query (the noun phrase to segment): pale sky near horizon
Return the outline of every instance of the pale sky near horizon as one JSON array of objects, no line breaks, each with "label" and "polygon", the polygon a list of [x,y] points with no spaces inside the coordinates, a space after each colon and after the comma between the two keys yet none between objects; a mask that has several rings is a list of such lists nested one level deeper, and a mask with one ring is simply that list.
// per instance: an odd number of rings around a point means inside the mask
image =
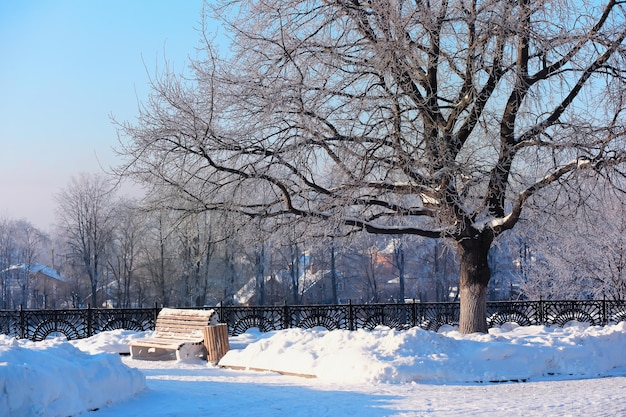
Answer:
[{"label": "pale sky near horizon", "polygon": [[113,116],[120,121],[133,121],[137,115],[138,103],[147,99],[149,78],[167,61],[179,72],[185,69],[188,57],[196,55],[203,0],[23,0],[0,2],[0,219],[24,219],[49,232],[55,220],[56,203],[53,197],[69,184],[71,177],[86,172],[98,173],[118,163],[112,148],[118,145],[117,132],[109,117]]}]

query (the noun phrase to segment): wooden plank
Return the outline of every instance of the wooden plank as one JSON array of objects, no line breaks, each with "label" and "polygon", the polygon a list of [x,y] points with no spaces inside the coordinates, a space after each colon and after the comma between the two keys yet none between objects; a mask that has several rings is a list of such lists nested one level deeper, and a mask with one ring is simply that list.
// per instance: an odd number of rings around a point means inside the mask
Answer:
[{"label": "wooden plank", "polygon": [[210,319],[201,317],[195,318],[183,317],[171,316],[167,316],[165,317],[159,317],[158,316],[157,321],[162,322],[175,322],[195,324],[208,323],[210,322]]},{"label": "wooden plank", "polygon": [[202,329],[190,329],[186,331],[178,331],[174,329],[168,329],[166,330],[163,329],[155,331],[155,337],[163,337],[169,335],[173,337],[191,337],[195,338],[199,337],[203,337]]},{"label": "wooden plank", "polygon": [[182,340],[191,342],[198,341],[202,342],[203,338],[204,338],[201,332],[197,334],[171,334],[167,333],[163,334],[155,334],[154,337],[155,339],[170,340]]},{"label": "wooden plank", "polygon": [[157,325],[162,326],[175,326],[200,327],[207,326],[211,324],[209,320],[192,320],[180,319],[173,317],[169,317],[165,318],[157,318]]},{"label": "wooden plank", "polygon": [[208,318],[215,314],[215,310],[182,309],[170,308],[164,308],[159,312],[159,316],[173,316],[171,315],[178,316],[191,316],[202,317],[206,316]]},{"label": "wooden plank", "polygon": [[137,346],[149,347],[153,346],[164,347],[169,347],[173,349],[178,349],[182,345],[187,343],[190,344],[203,344],[203,339],[198,340],[198,339],[191,341],[188,339],[170,339],[148,338],[144,338],[146,339],[141,339],[131,342],[132,345]]},{"label": "wooden plank", "polygon": [[254,367],[234,366],[220,366],[221,368],[242,371],[266,372],[276,373],[287,376],[295,376],[310,379],[317,378],[316,375],[291,372],[278,370],[259,368]]},{"label": "wooden plank", "polygon": [[179,331],[194,330],[201,329],[207,326],[208,326],[208,324],[204,324],[199,326],[191,326],[183,324],[177,325],[174,323],[168,323],[166,324],[162,324],[157,327],[154,328],[156,329],[160,329],[164,331]]},{"label": "wooden plank", "polygon": [[182,316],[176,315],[168,315],[164,316],[158,316],[156,320],[169,320],[194,322],[203,323],[201,322],[207,323],[211,321],[213,316],[207,317],[209,316],[192,316],[186,315]]},{"label": "wooden plank", "polygon": [[228,329],[227,325],[222,323],[222,324],[204,327],[204,342],[207,353],[207,360],[216,363],[229,351]]},{"label": "wooden plank", "polygon": [[201,326],[177,326],[170,324],[166,325],[168,326],[161,326],[155,327],[155,331],[170,332],[177,332],[181,333],[197,331],[200,331],[209,324],[205,324]]}]

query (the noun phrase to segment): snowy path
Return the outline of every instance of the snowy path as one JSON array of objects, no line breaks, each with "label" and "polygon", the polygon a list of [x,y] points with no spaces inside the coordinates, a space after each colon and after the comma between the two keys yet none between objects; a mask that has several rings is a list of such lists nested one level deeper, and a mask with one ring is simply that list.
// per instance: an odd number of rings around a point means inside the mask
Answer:
[{"label": "snowy path", "polygon": [[310,379],[266,373],[225,370],[201,364],[152,363],[124,358],[129,366],[138,368],[146,375],[148,389],[130,400],[82,415],[92,417],[149,416],[153,417],[194,416],[310,416],[314,417],[335,416],[379,417],[386,416],[473,416],[478,414],[492,416],[581,416],[615,416],[626,415],[626,377],[618,377],[582,380],[500,384],[456,385],[398,384],[356,385],[336,384]]}]

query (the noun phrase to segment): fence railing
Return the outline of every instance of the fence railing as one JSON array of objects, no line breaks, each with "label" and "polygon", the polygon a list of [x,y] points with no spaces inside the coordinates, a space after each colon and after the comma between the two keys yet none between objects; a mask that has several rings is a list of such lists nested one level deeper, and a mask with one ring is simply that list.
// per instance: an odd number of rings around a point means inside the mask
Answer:
[{"label": "fence railing", "polygon": [[[227,323],[230,335],[238,335],[253,327],[264,331],[277,330],[297,327],[302,328],[322,327],[329,330],[342,329],[352,330],[361,329],[372,329],[380,325],[398,329],[405,329],[418,326],[424,329],[436,331],[443,325],[457,325],[459,318],[459,303],[427,303],[416,302],[401,304],[363,304],[262,306],[258,307],[226,306],[214,307],[221,323]],[[107,309],[27,310],[0,310],[0,334],[36,341],[43,340],[50,336],[63,335],[70,340],[84,338],[107,330],[122,329],[141,331],[153,329],[160,307],[151,308]],[[535,301],[487,302],[487,319],[489,327],[498,327],[507,322],[515,322],[522,326],[535,325],[562,326],[571,321],[585,322],[595,326],[626,321],[626,301],[598,300],[541,300]]]}]

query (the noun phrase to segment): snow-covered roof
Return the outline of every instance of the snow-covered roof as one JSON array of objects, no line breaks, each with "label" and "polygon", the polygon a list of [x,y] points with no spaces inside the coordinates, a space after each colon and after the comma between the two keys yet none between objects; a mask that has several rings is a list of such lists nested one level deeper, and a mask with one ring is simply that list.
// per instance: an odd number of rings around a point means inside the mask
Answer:
[{"label": "snow-covered roof", "polygon": [[60,274],[57,270],[51,267],[41,264],[28,264],[23,263],[19,264],[13,265],[1,272],[19,270],[24,271],[28,271],[32,274],[41,273],[51,278],[61,281],[65,281],[65,277]]},{"label": "snow-covered roof", "polygon": [[[256,293],[256,277],[253,277],[245,283],[234,295],[234,301],[238,304],[247,304],[253,298]],[[268,283],[274,277],[270,275],[264,276],[265,283]]]},{"label": "snow-covered roof", "polygon": [[325,277],[330,271],[328,270],[320,270],[313,272],[307,271],[305,270],[298,279],[298,287],[301,293],[305,293],[311,289],[315,285]]}]

